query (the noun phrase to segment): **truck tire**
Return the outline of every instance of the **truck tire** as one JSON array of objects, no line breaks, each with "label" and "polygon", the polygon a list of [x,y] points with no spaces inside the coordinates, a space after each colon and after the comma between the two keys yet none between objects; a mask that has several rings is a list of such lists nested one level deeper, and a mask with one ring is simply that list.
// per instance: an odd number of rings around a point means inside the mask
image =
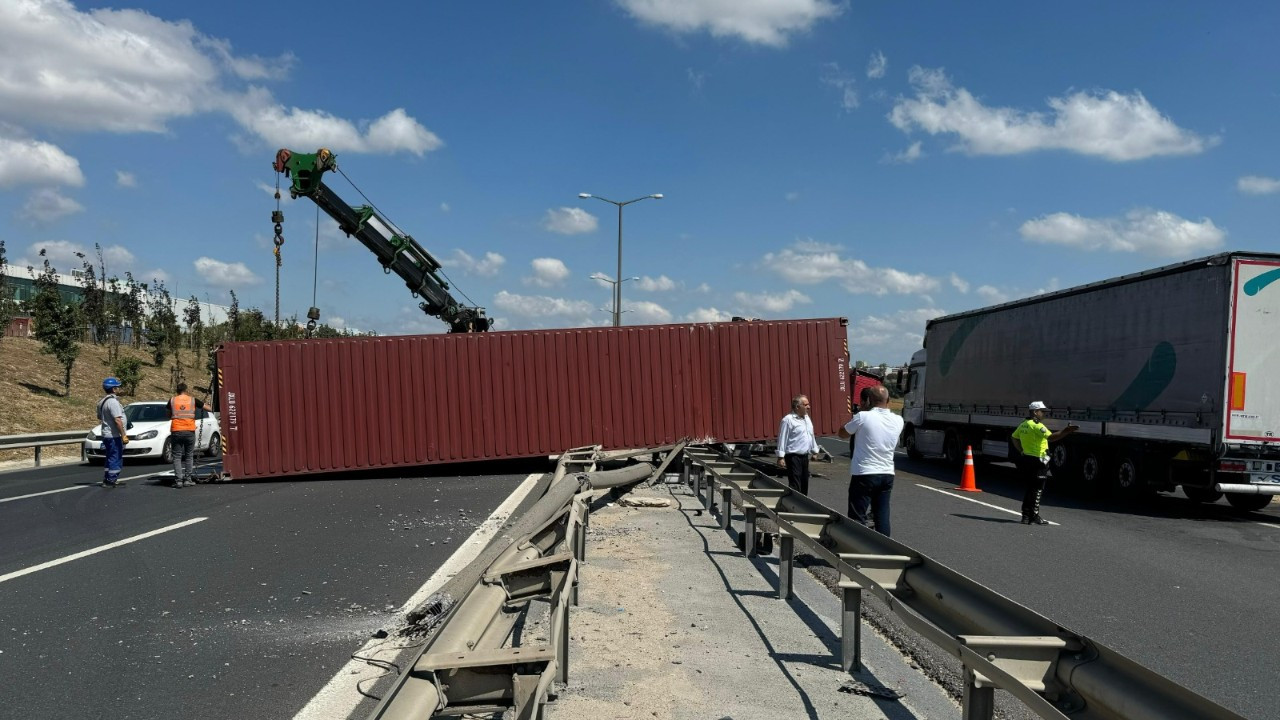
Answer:
[{"label": "truck tire", "polygon": [[1063,442],[1058,442],[1050,451],[1050,460],[1051,470],[1056,474],[1069,474],[1069,470],[1074,462],[1075,448],[1069,447],[1067,443]]},{"label": "truck tire", "polygon": [[947,464],[956,467],[962,466],[965,460],[964,450],[961,446],[960,435],[954,430],[948,430],[945,435],[943,446],[943,454]]},{"label": "truck tire", "polygon": [[1152,494],[1146,480],[1143,467],[1136,456],[1130,455],[1120,455],[1115,461],[1111,471],[1111,486],[1117,497],[1127,500],[1136,500]]},{"label": "truck tire", "polygon": [[915,428],[907,428],[903,436],[903,445],[907,454],[910,459],[917,460],[922,459],[923,455],[918,448],[916,441]]},{"label": "truck tire", "polygon": [[1182,486],[1182,489],[1189,501],[1196,503],[1213,503],[1222,498],[1223,494],[1208,487]]},{"label": "truck tire", "polygon": [[1246,511],[1259,511],[1266,507],[1272,500],[1272,495],[1262,494],[1225,493],[1225,495],[1231,506],[1239,510]]},{"label": "truck tire", "polygon": [[1098,451],[1086,448],[1081,452],[1078,475],[1081,481],[1082,491],[1088,495],[1097,495],[1104,485],[1103,479],[1106,468],[1104,456]]}]

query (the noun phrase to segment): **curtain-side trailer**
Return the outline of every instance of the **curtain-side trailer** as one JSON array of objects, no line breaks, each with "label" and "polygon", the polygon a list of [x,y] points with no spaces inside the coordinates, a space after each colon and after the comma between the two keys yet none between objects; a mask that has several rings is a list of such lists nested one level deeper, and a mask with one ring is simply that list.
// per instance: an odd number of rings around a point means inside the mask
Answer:
[{"label": "curtain-side trailer", "polygon": [[1193,501],[1212,502],[1225,495],[1233,507],[1260,510],[1280,491],[1280,253],[1231,252],[933,320],[926,327],[925,348],[913,355],[906,383],[904,446],[911,455],[938,454],[958,464],[970,445],[976,455],[1004,459],[1010,452],[1009,434],[1025,417],[1028,402],[1041,399],[1053,410],[1046,424],[1055,431],[1071,422],[1081,430],[1050,448],[1053,474],[1127,497],[1179,488]]}]

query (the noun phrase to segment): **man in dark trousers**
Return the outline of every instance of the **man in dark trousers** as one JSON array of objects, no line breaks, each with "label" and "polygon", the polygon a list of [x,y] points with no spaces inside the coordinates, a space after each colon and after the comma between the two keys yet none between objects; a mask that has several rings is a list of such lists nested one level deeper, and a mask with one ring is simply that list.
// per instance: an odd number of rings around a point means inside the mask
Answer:
[{"label": "man in dark trousers", "polygon": [[122,468],[124,447],[129,441],[127,434],[127,422],[121,405],[116,394],[122,384],[120,380],[114,377],[108,377],[103,380],[104,397],[97,404],[96,413],[101,426],[103,449],[105,453],[103,487],[113,488],[117,486]]},{"label": "man in dark trousers", "polygon": [[1042,422],[1049,409],[1043,401],[1034,401],[1028,405],[1029,417],[1012,433],[1012,443],[1018,453],[1015,462],[1024,485],[1024,497],[1022,505],[1022,524],[1048,525],[1048,521],[1041,517],[1039,511],[1040,501],[1049,473],[1048,445],[1078,430],[1078,425],[1068,424],[1063,430],[1053,433]]},{"label": "man in dark trousers", "polygon": [[171,422],[170,442],[174,471],[174,488],[195,486],[193,462],[196,443],[197,410],[204,408],[204,403],[187,395],[187,386],[185,382],[179,382],[176,387],[176,395],[169,401],[168,406]]},{"label": "man in dark trousers", "polygon": [[854,437],[854,445],[851,460],[848,500],[849,516],[864,525],[871,526],[868,510],[874,518],[874,529],[884,535],[891,536],[890,501],[894,478],[894,455],[904,424],[903,418],[888,409],[889,392],[882,384],[864,389],[859,410],[839,432],[841,439]]},{"label": "man in dark trousers", "polygon": [[800,394],[792,398],[792,412],[782,418],[777,445],[777,466],[787,468],[789,486],[807,496],[810,476],[809,465],[811,457],[819,452],[810,415],[810,402],[807,396]]}]

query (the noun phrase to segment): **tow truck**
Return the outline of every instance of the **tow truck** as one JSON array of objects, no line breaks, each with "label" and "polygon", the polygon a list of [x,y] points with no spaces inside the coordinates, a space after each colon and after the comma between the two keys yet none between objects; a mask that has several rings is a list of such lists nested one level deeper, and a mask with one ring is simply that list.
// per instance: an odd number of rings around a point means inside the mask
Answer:
[{"label": "tow truck", "polygon": [[[371,205],[350,206],[322,181],[324,173],[338,170],[336,156],[327,148],[321,148],[314,153],[298,153],[284,148],[278,151],[273,166],[275,171],[291,179],[289,193],[292,198],[307,197],[337,222],[343,232],[355,238],[375,254],[385,273],[394,273],[402,279],[415,298],[421,298],[419,309],[448,323],[451,333],[485,332],[491,328],[492,320],[486,316],[484,308],[460,304],[450,292],[450,284],[440,273],[441,263],[408,234],[399,231]],[[277,238],[280,239],[279,224],[284,218],[278,209],[273,219],[277,225]]]}]

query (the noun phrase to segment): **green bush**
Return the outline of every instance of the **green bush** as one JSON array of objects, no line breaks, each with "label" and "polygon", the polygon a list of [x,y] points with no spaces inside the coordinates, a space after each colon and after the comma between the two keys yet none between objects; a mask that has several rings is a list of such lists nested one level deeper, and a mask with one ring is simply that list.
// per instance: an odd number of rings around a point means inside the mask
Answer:
[{"label": "green bush", "polygon": [[126,357],[118,359],[112,366],[112,374],[122,382],[124,394],[132,396],[136,393],[136,389],[142,379],[142,361],[136,358]]}]

